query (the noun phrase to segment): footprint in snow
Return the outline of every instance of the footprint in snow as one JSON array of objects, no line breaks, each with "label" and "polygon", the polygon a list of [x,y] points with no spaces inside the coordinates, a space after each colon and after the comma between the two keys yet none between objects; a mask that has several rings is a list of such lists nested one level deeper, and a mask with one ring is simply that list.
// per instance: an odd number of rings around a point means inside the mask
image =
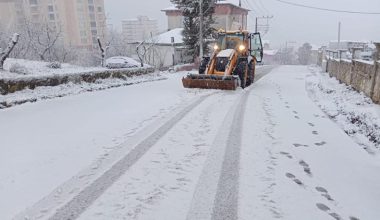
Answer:
[{"label": "footprint in snow", "polygon": [[286,178],[287,176],[290,180],[291,179],[297,184],[301,186],[303,185],[302,181],[300,181],[300,180],[296,178],[296,176],[290,173],[286,173]]},{"label": "footprint in snow", "polygon": [[308,125],[312,127],[315,127],[315,124],[309,122]]},{"label": "footprint in snow", "polygon": [[312,174],[311,169],[309,165],[309,164],[302,160],[298,162],[300,163],[299,164],[303,167],[305,173],[306,173],[311,176]]},{"label": "footprint in snow", "polygon": [[336,220],[342,220],[342,218],[339,214],[335,213],[330,213],[329,215],[335,219]]},{"label": "footprint in snow", "polygon": [[295,143],[292,145],[297,148],[300,147],[309,147],[309,145],[306,145]]},{"label": "footprint in snow", "polygon": [[328,192],[325,188],[321,187],[316,187],[316,190],[319,192],[324,193],[328,193]]},{"label": "footprint in snow", "polygon": [[326,189],[322,187],[316,187],[316,190],[321,193],[323,193],[320,195],[326,198],[326,199],[330,201],[334,201],[335,200],[331,197]]},{"label": "footprint in snow", "polygon": [[316,143],[314,144],[317,146],[323,146],[327,144],[327,142],[323,141],[322,142]]},{"label": "footprint in snow", "polygon": [[327,205],[321,203],[317,203],[316,205],[318,209],[321,209],[319,210],[327,212],[331,210]]},{"label": "footprint in snow", "polygon": [[319,134],[318,131],[312,131],[313,136],[314,135],[318,135]]},{"label": "footprint in snow", "polygon": [[294,157],[287,152],[281,152],[279,153],[286,156],[290,159],[291,159]]}]

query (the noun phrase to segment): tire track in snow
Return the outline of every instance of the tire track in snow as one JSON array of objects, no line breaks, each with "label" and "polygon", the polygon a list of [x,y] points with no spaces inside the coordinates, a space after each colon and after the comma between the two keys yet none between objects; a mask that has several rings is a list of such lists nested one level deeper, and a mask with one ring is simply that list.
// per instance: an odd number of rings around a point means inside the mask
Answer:
[{"label": "tire track in snow", "polygon": [[54,215],[48,219],[55,220],[69,219],[71,220],[77,218],[98,198],[133,165],[154,145],[172,128],[182,119],[196,107],[202,103],[207,98],[214,94],[212,94],[203,96],[188,106],[170,119],[149,136],[133,148],[128,154],[118,161],[108,170],[82,191],[62,207],[58,209]]},{"label": "tire track in snow", "polygon": [[250,91],[243,91],[243,92],[230,110],[226,116],[218,133],[215,139],[211,149],[195,191],[190,209],[187,216],[187,220],[210,219],[226,219],[230,220],[237,219],[238,203],[239,169],[242,126],[246,104]]},{"label": "tire track in snow", "polygon": [[[233,114],[233,118],[226,143],[226,148],[220,177],[219,178],[218,186],[214,202],[214,205],[211,219],[216,220],[234,220],[238,219],[239,181],[240,160],[240,156],[242,141],[243,126],[247,103],[252,87],[251,87],[245,91],[238,101]],[[269,66],[261,70],[257,77],[256,82],[273,70],[274,66]]]},{"label": "tire track in snow", "polygon": [[240,162],[241,140],[244,117],[247,102],[251,89],[243,94],[239,101],[233,117],[233,122],[228,138],[227,143],[227,147],[222,167],[221,175],[219,180],[218,185],[217,193],[215,198],[212,219],[215,220],[219,220],[223,219],[230,220],[238,219],[238,208],[239,186],[239,172]]},{"label": "tire track in snow", "polygon": [[[240,151],[243,120],[248,98],[253,86],[251,86],[240,96],[225,118],[211,148],[195,191],[190,209],[188,210],[187,220],[212,219],[225,219],[232,220],[238,218],[238,198]],[[256,82],[276,68],[275,66],[270,66],[258,69],[255,81]]]},{"label": "tire track in snow", "polygon": [[228,140],[231,134],[231,132],[229,128],[233,127],[234,121],[238,106],[242,99],[242,94],[237,96],[238,99],[228,112],[225,117],[221,126],[215,138],[206,160],[204,166],[202,173],[198,181],[193,197],[190,208],[187,215],[187,220],[191,220],[210,219],[213,217],[214,203],[219,192],[218,187],[220,186],[219,182],[221,178],[221,174],[226,153]]}]

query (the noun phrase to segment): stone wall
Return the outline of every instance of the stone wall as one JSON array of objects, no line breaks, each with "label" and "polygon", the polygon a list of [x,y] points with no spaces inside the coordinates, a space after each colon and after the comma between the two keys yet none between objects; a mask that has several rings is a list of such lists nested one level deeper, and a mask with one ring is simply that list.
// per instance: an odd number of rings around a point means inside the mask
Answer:
[{"label": "stone wall", "polygon": [[0,94],[4,95],[18,91],[20,91],[27,88],[32,89],[43,86],[56,86],[61,84],[65,84],[70,82],[78,84],[82,82],[93,83],[100,79],[114,78],[125,79],[128,77],[142,75],[155,72],[155,68],[142,68],[140,69],[120,69],[100,71],[81,73],[82,74],[77,74],[57,75],[49,77],[29,77],[17,79],[0,79]]},{"label": "stone wall", "polygon": [[352,66],[352,77],[351,84],[354,89],[358,91],[360,91],[367,95],[369,97],[371,97],[372,89],[372,83],[374,79],[375,75],[375,65],[373,64],[369,64],[361,62],[355,61],[353,61]]},{"label": "stone wall", "polygon": [[354,60],[353,61],[332,59],[328,59],[328,71],[331,77],[335,77],[341,82],[352,86],[356,90],[363,93],[369,97],[376,103],[380,103],[380,71],[378,67],[376,71],[376,64],[372,63]]},{"label": "stone wall", "polygon": [[376,103],[380,103],[380,61],[379,61],[377,66],[377,70],[375,82],[373,92],[372,98]]}]

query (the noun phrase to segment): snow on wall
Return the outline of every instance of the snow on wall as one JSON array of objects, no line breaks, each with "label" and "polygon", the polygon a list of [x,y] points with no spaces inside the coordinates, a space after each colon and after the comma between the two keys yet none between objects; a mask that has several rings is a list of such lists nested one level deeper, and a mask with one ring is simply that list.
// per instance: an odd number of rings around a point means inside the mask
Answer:
[{"label": "snow on wall", "polygon": [[[30,89],[35,89],[36,87],[47,86],[57,86],[63,84],[72,83],[79,84],[83,82],[90,83],[94,83],[100,79],[106,79],[110,78],[125,79],[129,77],[144,75],[155,71],[156,70],[152,67],[118,69],[109,69],[97,67],[95,68],[89,68],[73,66],[68,64],[63,64],[62,69],[51,69],[46,67],[46,63],[42,63],[37,61],[30,61],[16,60],[23,68],[25,67],[27,71],[32,71],[25,74],[27,75],[7,72],[0,72],[0,94],[4,95],[29,88]],[[8,68],[11,68],[11,62],[8,63]]]}]

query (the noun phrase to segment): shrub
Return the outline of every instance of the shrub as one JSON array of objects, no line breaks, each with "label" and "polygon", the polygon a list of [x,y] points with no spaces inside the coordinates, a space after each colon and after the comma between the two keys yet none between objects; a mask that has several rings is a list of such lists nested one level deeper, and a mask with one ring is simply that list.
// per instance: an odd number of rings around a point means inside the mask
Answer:
[{"label": "shrub", "polygon": [[15,63],[11,64],[11,65],[9,69],[9,72],[14,73],[25,75],[27,75],[29,73],[26,67],[18,63]]},{"label": "shrub", "polygon": [[62,67],[62,66],[60,62],[55,62],[57,61],[53,62],[52,62],[47,65],[48,68],[55,69],[61,69]]}]

